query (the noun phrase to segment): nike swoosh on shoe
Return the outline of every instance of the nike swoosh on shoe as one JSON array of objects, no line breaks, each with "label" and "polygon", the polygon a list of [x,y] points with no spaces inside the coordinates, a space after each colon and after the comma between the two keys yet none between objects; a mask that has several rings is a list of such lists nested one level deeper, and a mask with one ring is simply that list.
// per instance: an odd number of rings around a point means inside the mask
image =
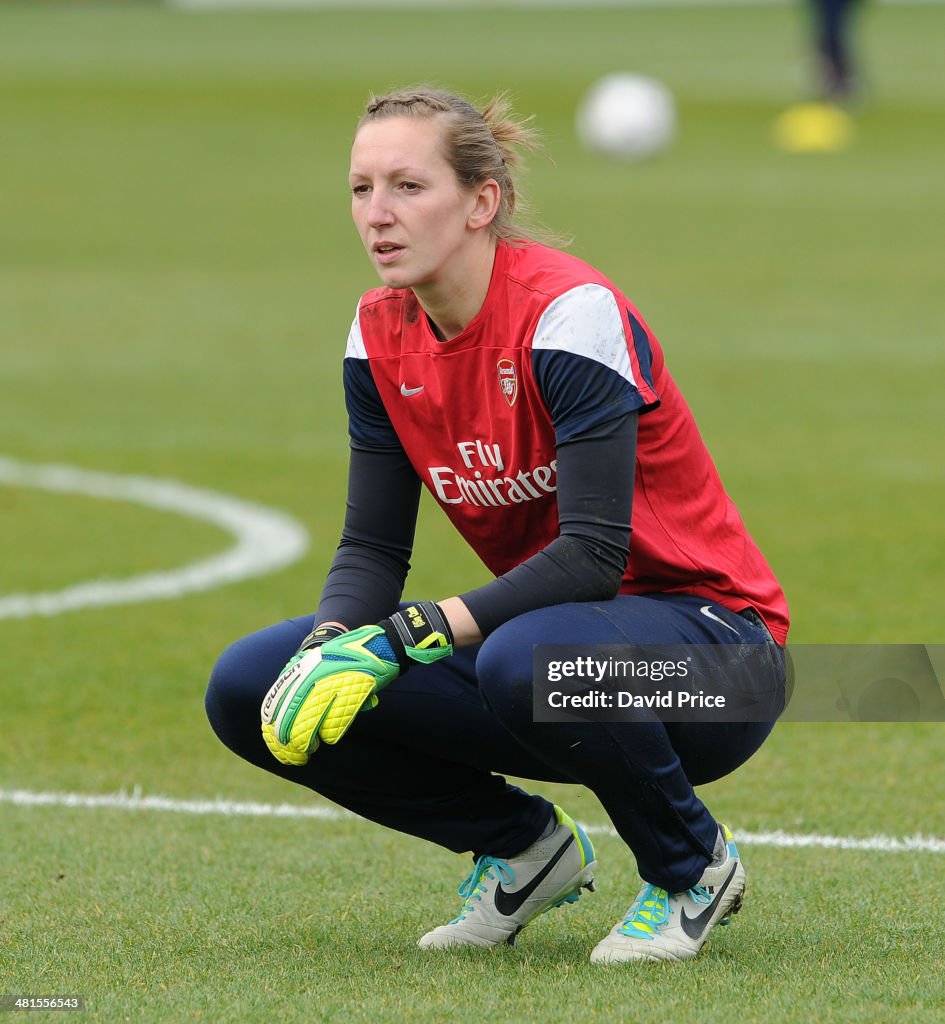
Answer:
[{"label": "nike swoosh on shoe", "polygon": [[513,916],[521,907],[550,873],[574,841],[574,836],[570,835],[567,840],[544,866],[527,884],[520,889],[510,893],[505,890],[500,883],[497,887],[494,899],[495,909],[504,916]]},{"label": "nike swoosh on shoe", "polygon": [[680,912],[680,921],[682,929],[689,938],[695,941],[700,938],[718,905],[728,888],[737,870],[738,866],[737,861],[733,866],[727,878],[719,888],[710,904],[695,918],[689,918],[684,908]]}]

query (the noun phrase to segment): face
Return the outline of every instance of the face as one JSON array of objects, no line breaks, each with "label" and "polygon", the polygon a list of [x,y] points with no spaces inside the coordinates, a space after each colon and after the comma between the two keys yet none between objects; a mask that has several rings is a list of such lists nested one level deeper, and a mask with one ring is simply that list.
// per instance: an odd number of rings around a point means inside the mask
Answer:
[{"label": "face", "polygon": [[451,272],[460,274],[477,228],[489,225],[491,214],[483,223],[482,198],[478,192],[462,190],[441,149],[443,127],[439,118],[394,117],[366,123],[357,133],[352,148],[349,181],[352,192],[352,216],[366,250],[383,283],[392,288],[420,288],[449,280]]}]

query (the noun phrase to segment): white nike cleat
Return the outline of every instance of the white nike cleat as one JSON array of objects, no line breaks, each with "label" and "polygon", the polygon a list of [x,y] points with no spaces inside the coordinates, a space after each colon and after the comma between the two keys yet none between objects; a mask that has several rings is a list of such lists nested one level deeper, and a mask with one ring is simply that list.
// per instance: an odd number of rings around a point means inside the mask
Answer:
[{"label": "white nike cleat", "polygon": [[478,857],[472,872],[457,890],[464,900],[460,914],[452,921],[425,934],[417,943],[422,949],[439,949],[467,946],[492,947],[504,943],[513,944],[517,933],[537,916],[561,904],[577,902],[582,887],[593,891],[593,870],[596,865],[594,850],[583,829],[556,805],[557,826],[550,836],[539,840],[516,856],[506,860],[487,856]]},{"label": "white nike cleat", "polygon": [[591,953],[591,963],[614,963],[632,961],[679,961],[694,958],[699,952],[715,924],[726,924],[741,907],[746,884],[745,872],[731,833],[726,825],[721,825],[726,855],[720,862],[709,865],[696,885],[684,892],[673,894],[650,884],[645,885],[625,916]]}]

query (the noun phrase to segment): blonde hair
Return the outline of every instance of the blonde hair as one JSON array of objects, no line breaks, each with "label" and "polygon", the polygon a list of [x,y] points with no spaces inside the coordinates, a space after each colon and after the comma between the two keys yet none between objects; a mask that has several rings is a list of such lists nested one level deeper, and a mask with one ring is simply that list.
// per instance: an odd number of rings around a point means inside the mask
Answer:
[{"label": "blonde hair", "polygon": [[428,86],[418,86],[370,98],[356,129],[370,122],[391,117],[444,118],[444,155],[462,188],[473,189],[492,177],[498,184],[501,196],[499,209],[490,226],[491,233],[498,239],[517,242],[540,240],[562,245],[561,240],[532,223],[516,187],[513,172],[524,165],[520,150],[542,152],[539,134],[530,125],[532,118],[519,119],[514,116],[507,93],[500,93],[487,102],[481,112],[464,98],[448,91]]}]

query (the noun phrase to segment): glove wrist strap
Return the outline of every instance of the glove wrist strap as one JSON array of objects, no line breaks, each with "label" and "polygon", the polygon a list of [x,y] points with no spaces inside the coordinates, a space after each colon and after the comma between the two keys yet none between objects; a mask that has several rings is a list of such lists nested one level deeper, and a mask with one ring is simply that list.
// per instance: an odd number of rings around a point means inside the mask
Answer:
[{"label": "glove wrist strap", "polygon": [[452,654],[453,635],[446,619],[436,602],[419,602],[411,605],[380,623],[396,655],[402,672],[417,662],[427,664]]},{"label": "glove wrist strap", "polygon": [[343,635],[347,632],[344,628],[334,625],[317,625],[305,639],[299,647],[297,653],[301,653],[307,651],[315,649],[330,640]]}]

